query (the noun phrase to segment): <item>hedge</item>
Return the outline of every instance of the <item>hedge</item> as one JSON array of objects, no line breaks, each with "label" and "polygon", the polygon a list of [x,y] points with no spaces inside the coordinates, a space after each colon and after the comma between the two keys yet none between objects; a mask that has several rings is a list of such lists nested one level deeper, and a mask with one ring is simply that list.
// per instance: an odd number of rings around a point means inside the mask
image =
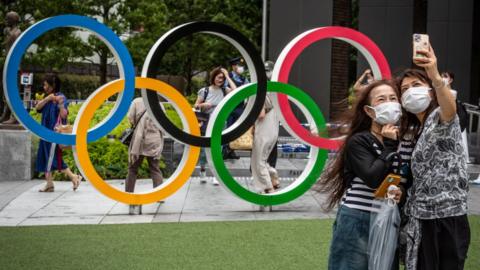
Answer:
[{"label": "hedge", "polygon": [[[58,76],[61,82],[61,91],[64,95],[70,99],[79,99],[83,100],[87,98],[94,91],[100,86],[99,76],[87,75],[65,74],[59,74]],[[43,93],[43,80],[46,73],[34,73],[34,78],[33,83],[35,92],[39,92]]]}]

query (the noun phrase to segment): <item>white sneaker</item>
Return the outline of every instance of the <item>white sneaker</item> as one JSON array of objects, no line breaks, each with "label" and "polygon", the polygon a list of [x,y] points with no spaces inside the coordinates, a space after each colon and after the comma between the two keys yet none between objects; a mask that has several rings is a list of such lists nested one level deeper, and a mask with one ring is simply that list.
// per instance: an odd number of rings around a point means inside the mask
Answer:
[{"label": "white sneaker", "polygon": [[200,182],[201,184],[205,184],[207,182],[206,171],[201,171],[200,174]]},{"label": "white sneaker", "polygon": [[220,185],[219,184],[218,179],[217,181],[216,177],[213,177],[212,180],[212,184],[216,186]]}]

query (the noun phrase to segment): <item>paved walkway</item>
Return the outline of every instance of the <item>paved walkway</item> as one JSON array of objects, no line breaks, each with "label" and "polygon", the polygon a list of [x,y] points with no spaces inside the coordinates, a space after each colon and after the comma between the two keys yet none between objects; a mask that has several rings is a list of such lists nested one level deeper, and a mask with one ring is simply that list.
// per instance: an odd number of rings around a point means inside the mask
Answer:
[{"label": "paved walkway", "polygon": [[[91,186],[89,182],[83,182],[77,192],[73,192],[69,182],[56,182],[55,193],[39,193],[38,189],[43,185],[43,181],[35,180],[24,182],[0,182],[0,226],[20,226],[66,224],[110,224],[133,223],[178,222],[209,221],[260,220],[333,218],[335,213],[326,213],[321,209],[321,204],[324,200],[323,196],[311,190],[291,203],[273,207],[273,211],[260,211],[259,207],[239,199],[221,186],[213,186],[210,181],[202,185],[197,177],[193,177],[176,193],[167,199],[164,204],[155,203],[143,206],[143,215],[128,215],[128,206],[110,199],[101,194]],[[469,202],[471,214],[480,215],[480,185],[471,185]],[[148,191],[151,187],[151,180],[139,180],[137,184],[137,192]],[[108,182],[118,188],[123,190],[123,181],[115,180]],[[251,186],[251,178],[244,177],[239,179],[245,186]],[[282,178],[282,183],[285,187],[293,179],[287,178]]]},{"label": "paved walkway", "polygon": [[[72,191],[70,182],[55,182],[55,193],[39,193],[38,189],[43,186],[43,181],[39,180],[24,182],[0,182],[0,226],[17,226],[63,224],[100,224],[123,223],[176,222],[231,220],[297,219],[304,218],[330,218],[334,215],[322,212],[320,205],[321,197],[311,190],[293,202],[283,205],[273,207],[273,212],[261,212],[258,206],[252,204],[239,199],[221,186],[213,186],[209,180],[206,184],[201,184],[198,177],[194,177],[177,192],[166,200],[164,204],[155,203],[143,206],[143,215],[128,215],[128,206],[110,199],[100,193],[88,182],[83,182],[76,192]],[[137,193],[151,189],[151,180],[138,180],[137,185]],[[118,188],[123,190],[123,181],[115,180],[108,182]],[[248,185],[252,181],[244,177],[239,180]],[[291,179],[283,178],[283,184],[287,185]]]}]

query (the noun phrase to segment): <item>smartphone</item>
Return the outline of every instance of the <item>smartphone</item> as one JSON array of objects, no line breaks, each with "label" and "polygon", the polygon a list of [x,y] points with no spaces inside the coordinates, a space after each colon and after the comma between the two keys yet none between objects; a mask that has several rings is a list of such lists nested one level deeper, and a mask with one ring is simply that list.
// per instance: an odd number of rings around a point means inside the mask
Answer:
[{"label": "smartphone", "polygon": [[413,34],[413,57],[424,57],[424,54],[418,53],[417,52],[417,51],[422,50],[429,50],[430,45],[429,44],[429,36],[425,34]]},{"label": "smartphone", "polygon": [[401,180],[401,176],[396,174],[392,174],[392,173],[387,175],[381,184],[376,190],[374,194],[375,197],[378,198],[384,198],[388,190],[388,187],[391,185],[399,186]]},{"label": "smartphone", "polygon": [[366,74],[366,75],[361,82],[361,85],[369,85],[373,79],[373,74],[370,70],[370,72]]}]

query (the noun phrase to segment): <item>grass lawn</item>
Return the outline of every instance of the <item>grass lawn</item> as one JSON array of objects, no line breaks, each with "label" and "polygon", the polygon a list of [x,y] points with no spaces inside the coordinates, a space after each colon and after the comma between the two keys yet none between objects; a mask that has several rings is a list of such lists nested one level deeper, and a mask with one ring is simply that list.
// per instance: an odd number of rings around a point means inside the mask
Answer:
[{"label": "grass lawn", "polygon": [[[214,222],[196,223],[171,223],[124,225],[81,225],[26,227],[0,227],[0,269],[326,269],[331,231],[332,220],[295,220],[291,221]],[[471,216],[470,220],[472,235],[466,269],[477,270],[480,264],[480,216]]]}]

